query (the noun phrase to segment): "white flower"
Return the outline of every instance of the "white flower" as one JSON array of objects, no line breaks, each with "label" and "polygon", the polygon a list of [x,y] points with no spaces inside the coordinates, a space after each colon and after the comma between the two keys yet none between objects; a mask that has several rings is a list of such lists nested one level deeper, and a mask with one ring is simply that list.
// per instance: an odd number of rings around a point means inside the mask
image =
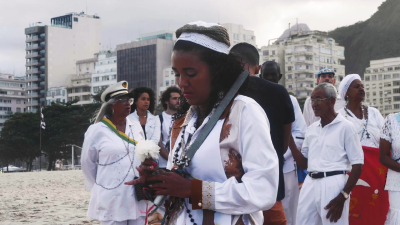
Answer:
[{"label": "white flower", "polygon": [[135,148],[135,154],[141,161],[142,162],[147,158],[149,158],[158,159],[159,155],[159,152],[160,148],[154,141],[150,140],[146,140],[138,142]]}]

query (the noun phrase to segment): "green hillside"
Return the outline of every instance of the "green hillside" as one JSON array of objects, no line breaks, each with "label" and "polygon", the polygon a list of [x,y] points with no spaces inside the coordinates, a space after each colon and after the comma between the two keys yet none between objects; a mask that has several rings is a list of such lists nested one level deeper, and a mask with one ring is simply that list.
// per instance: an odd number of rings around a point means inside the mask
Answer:
[{"label": "green hillside", "polygon": [[383,58],[400,57],[400,0],[387,0],[378,7],[378,11],[367,20],[345,27],[341,27],[329,32],[329,36],[335,39],[340,45],[345,47],[345,58],[346,74],[357,73],[363,76],[365,68],[370,66],[369,65],[370,60],[383,59]]}]

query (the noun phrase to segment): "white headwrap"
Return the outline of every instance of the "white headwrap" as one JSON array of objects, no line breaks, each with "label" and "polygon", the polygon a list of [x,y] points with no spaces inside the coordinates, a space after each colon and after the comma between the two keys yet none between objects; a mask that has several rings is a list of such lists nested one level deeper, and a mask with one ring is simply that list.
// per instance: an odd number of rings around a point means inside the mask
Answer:
[{"label": "white headwrap", "polygon": [[345,97],[348,89],[351,84],[354,80],[358,80],[362,81],[361,77],[357,74],[350,74],[346,76],[345,76],[343,80],[341,82],[339,86],[339,94],[342,100],[345,100]]},{"label": "white headwrap", "polygon": [[[192,42],[210,49],[221,53],[228,54],[229,54],[229,46],[224,43],[220,42],[217,41],[203,34],[191,32],[192,33],[183,32],[176,41],[183,40]],[[187,24],[190,25],[194,25],[208,28],[216,26],[220,26],[221,28],[221,25],[214,23],[208,23],[201,21],[196,21],[198,22],[192,22]]]}]

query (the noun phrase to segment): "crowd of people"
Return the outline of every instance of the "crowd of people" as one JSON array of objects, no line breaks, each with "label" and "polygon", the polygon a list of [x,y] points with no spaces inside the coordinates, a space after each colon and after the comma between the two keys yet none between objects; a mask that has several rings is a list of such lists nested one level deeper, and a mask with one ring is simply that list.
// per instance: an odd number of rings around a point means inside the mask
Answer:
[{"label": "crowd of people", "polygon": [[[94,124],[89,127],[84,140],[81,163],[87,189],[92,191],[87,217],[99,220],[103,224],[147,224],[149,215],[156,213],[162,214],[159,224],[205,224],[234,225],[239,224],[278,225],[349,224],[350,196],[361,175],[364,162],[364,147],[370,147],[380,152],[380,157],[375,159],[388,168],[387,181],[384,188],[389,192],[389,212],[385,215],[386,224],[400,225],[400,113],[388,115],[385,120],[377,109],[364,105],[365,92],[361,77],[356,74],[348,75],[341,81],[338,92],[335,87],[335,72],[329,69],[322,69],[318,74],[317,85],[305,102],[303,113],[296,98],[290,95],[284,87],[278,83],[282,76],[279,65],[271,60],[259,65],[259,53],[255,47],[246,43],[239,43],[231,48],[228,32],[216,23],[194,22],[185,25],[176,31],[177,40],[174,46],[171,61],[178,87],[168,87],[159,98],[164,110],[160,115],[153,115],[156,103],[154,91],[147,87],[139,87],[130,91],[125,80],[106,88],[101,97],[103,104],[96,114]],[[160,146],[159,157],[141,161],[134,156],[136,143],[149,139]],[[164,196],[162,205],[154,205],[154,196]],[[141,195],[149,190],[152,194],[143,199]],[[304,180],[299,181],[300,173],[307,173]]]}]

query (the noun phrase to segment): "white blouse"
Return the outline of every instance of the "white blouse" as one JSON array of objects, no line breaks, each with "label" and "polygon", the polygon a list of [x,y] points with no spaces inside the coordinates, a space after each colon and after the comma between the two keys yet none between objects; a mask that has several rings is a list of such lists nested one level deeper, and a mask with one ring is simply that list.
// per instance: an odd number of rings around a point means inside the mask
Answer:
[{"label": "white blouse", "polygon": [[[236,224],[239,215],[243,215],[244,224],[248,224],[249,216],[258,223],[262,225],[262,210],[270,209],[275,204],[278,187],[278,158],[271,141],[268,118],[263,110],[254,100],[238,94],[233,103],[228,118],[219,120],[213,129],[194,156],[189,166],[184,169],[195,178],[203,181],[202,209],[207,209],[215,211],[214,224],[227,225]],[[195,140],[204,126],[210,118],[212,113],[206,118],[201,126],[197,130],[195,124],[197,117],[195,111],[191,107],[182,126],[186,126],[184,134],[182,129],[170,153],[167,168],[172,168],[175,154],[181,155],[183,150],[176,150],[183,137],[187,142],[189,134],[193,135],[191,143]],[[185,209],[177,218],[177,224],[192,224]],[[203,210],[191,210],[195,223],[202,224]],[[188,210],[193,208],[186,200]]]},{"label": "white blouse", "polygon": [[[400,123],[400,113],[395,113],[397,114],[392,114],[388,115],[383,126],[381,134],[381,138],[391,143],[392,145],[391,151],[391,155],[392,159],[397,160],[398,163],[400,163]],[[388,171],[386,183],[385,190],[396,191],[400,191],[400,173],[392,170],[388,169]]]},{"label": "white blouse", "polygon": [[[357,118],[349,109],[346,113],[345,107],[338,111],[344,117],[351,122],[352,122],[360,138],[361,144],[363,146],[379,148],[380,136],[380,132],[384,124],[384,118],[377,109],[372,107],[368,107],[368,120],[367,129],[364,133],[365,124],[366,120]],[[370,138],[368,138],[367,132],[368,132]]]},{"label": "white blouse", "polygon": [[[115,133],[111,129],[101,122],[99,122],[90,126],[85,134],[85,137],[82,149],[81,161],[82,169],[87,190],[91,190],[91,197],[88,210],[88,217],[102,221],[117,221],[134,220],[141,216],[145,215],[147,201],[137,201],[134,190],[134,186],[124,184],[124,182],[133,180],[135,176],[139,176],[136,167],[140,165],[140,160],[136,160],[134,156],[135,146],[124,141]],[[144,140],[144,134],[140,125],[138,122],[127,119],[125,134],[137,141]],[[131,159],[133,162],[133,171],[131,167]]]}]

